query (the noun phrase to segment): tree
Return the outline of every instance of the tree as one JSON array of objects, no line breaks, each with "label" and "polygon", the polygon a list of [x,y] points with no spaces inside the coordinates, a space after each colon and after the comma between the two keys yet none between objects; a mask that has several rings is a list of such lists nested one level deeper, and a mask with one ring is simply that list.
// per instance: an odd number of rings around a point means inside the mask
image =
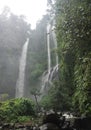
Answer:
[{"label": "tree", "polygon": [[30,93],[34,96],[36,104],[36,111],[39,112],[40,111],[40,107],[38,101],[38,96],[40,96],[41,95],[39,90],[35,88],[33,89],[32,89]]},{"label": "tree", "polygon": [[[56,33],[58,45],[59,64],[60,68],[60,82],[63,82],[64,84],[60,86],[66,88],[66,91],[63,93],[67,92],[68,96],[69,94],[68,100],[70,96],[70,101],[71,103],[73,99],[73,105],[77,110],[80,114],[85,113],[83,114],[89,115],[89,112],[91,115],[91,101],[90,103],[91,97],[91,90],[90,74],[91,66],[90,62],[91,52],[91,43],[90,45],[91,39],[91,19],[90,14],[91,10],[90,6],[91,2],[89,0],[87,1],[82,0],[84,1],[77,0],[79,1],[71,0],[56,0],[55,3],[55,12],[54,10],[56,17]],[[68,92],[67,90],[68,88]]]}]

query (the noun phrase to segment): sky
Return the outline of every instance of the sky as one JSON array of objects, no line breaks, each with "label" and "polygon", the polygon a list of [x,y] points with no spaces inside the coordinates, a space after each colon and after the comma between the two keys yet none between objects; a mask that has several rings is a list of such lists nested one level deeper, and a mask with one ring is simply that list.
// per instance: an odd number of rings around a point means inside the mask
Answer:
[{"label": "sky", "polygon": [[26,16],[28,21],[29,22],[31,23],[31,27],[34,28],[35,28],[36,22],[42,18],[42,14],[43,16],[46,12],[47,6],[47,0],[0,0],[0,12],[2,12],[3,8],[6,6],[10,7],[11,11],[12,12],[17,15],[21,15],[22,14]]}]

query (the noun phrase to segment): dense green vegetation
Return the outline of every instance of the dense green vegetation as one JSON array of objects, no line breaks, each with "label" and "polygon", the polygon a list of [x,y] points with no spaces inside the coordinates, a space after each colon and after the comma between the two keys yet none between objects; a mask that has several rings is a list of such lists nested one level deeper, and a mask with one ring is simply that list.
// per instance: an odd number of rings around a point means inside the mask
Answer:
[{"label": "dense green vegetation", "polygon": [[[24,16],[17,16],[13,14],[8,10],[4,10],[0,16],[0,29],[2,33],[0,35],[0,90],[1,94],[0,96],[1,100],[5,100],[10,97],[14,97],[16,81],[17,80],[19,63],[20,56],[22,49],[23,44],[24,44],[27,37],[30,37],[27,56],[26,74],[26,78],[25,83],[26,89],[25,96],[30,97],[30,95],[34,96],[37,104],[37,109],[41,106],[47,109],[51,109],[51,108],[62,111],[72,111],[77,113],[80,115],[85,114],[83,115],[91,116],[91,42],[91,4],[90,0],[57,0],[53,1],[49,0],[49,5],[51,9],[47,15],[43,16],[43,19],[38,22],[35,30],[31,30],[30,25],[25,21]],[[42,95],[39,92],[41,86],[41,82],[42,74],[48,69],[47,49],[47,37],[46,28],[48,23],[54,24],[53,23],[51,16],[54,17],[55,23],[55,30],[57,42],[58,49],[56,51],[52,46],[53,40],[51,34],[50,35],[51,52],[52,68],[55,64],[55,52],[57,52],[59,59],[59,68],[58,77],[60,78],[55,80],[49,89],[45,96],[43,96],[40,102],[40,106],[39,106],[38,102],[37,97]],[[15,99],[8,101],[0,103],[0,120],[5,121],[17,121],[29,119],[31,118],[28,116],[34,115],[34,109],[29,100],[25,99]],[[8,18],[8,13],[10,15]]]},{"label": "dense green vegetation", "polygon": [[19,98],[21,99],[13,99],[2,102],[0,102],[0,121],[1,123],[6,122],[10,122],[8,123],[12,122],[14,123],[21,122],[30,121],[32,118],[33,117],[35,116],[35,111],[34,102],[33,104],[32,100],[24,98]]},{"label": "dense green vegetation", "polygon": [[[53,8],[52,9],[52,13],[55,12],[56,26],[56,33],[58,45],[59,65],[59,80],[57,84],[54,83],[54,87],[51,88],[51,92],[50,92],[48,101],[50,102],[49,99],[51,99],[51,104],[54,100],[53,106],[58,107],[62,110],[63,106],[63,110],[68,109],[72,110],[80,114],[83,114],[91,116],[91,42],[91,14],[90,16],[91,10],[91,2],[88,0],[89,1],[82,0],[84,1],[77,0],[79,1],[71,0],[56,0],[54,5],[50,0],[49,3]],[[59,101],[58,105],[55,103]]]}]

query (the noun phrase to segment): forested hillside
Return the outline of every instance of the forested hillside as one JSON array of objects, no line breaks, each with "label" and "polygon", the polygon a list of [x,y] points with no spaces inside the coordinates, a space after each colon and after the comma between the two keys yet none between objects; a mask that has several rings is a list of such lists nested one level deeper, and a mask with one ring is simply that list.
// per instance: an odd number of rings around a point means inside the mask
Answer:
[{"label": "forested hillside", "polygon": [[[48,55],[47,36],[50,35],[49,38],[50,41],[51,65],[49,76],[47,79],[50,78],[52,72],[56,64],[55,60],[56,55],[58,55],[58,73],[57,78],[50,83],[47,84],[48,90],[46,94],[40,100],[39,105],[45,109],[53,109],[61,111],[70,111],[74,112],[79,115],[83,114],[88,116],[89,114],[91,117],[91,1],[89,0],[48,0],[48,4],[49,6],[48,10],[48,14],[44,15],[42,19],[38,22],[35,29],[31,31],[30,25],[25,20],[24,16],[17,16],[11,13],[7,7],[0,16],[0,94],[5,94],[3,93],[9,94],[10,98],[14,97],[15,93],[16,81],[18,76],[19,66],[19,62],[22,50],[22,46],[23,46],[25,42],[27,37],[29,38],[29,42],[27,54],[27,58],[25,76],[25,97],[29,97],[38,91],[38,96],[43,95],[39,92],[42,86],[42,78],[43,74],[48,74]],[[53,44],[54,44],[52,33],[55,30],[57,44],[57,48],[54,48]],[[47,27],[50,23],[51,28],[47,34]]]},{"label": "forested hillside", "polygon": [[55,30],[57,39],[58,46],[59,66],[59,81],[56,81],[56,83],[54,83],[54,87],[51,89],[48,97],[43,100],[49,102],[49,106],[51,104],[53,108],[64,110],[66,109],[74,111],[79,114],[91,115],[91,2],[90,0],[84,1],[86,0],[79,1],[81,0],[75,1],[77,0],[55,0],[55,2],[49,1],[49,5],[51,6],[51,14],[55,13],[56,26]]}]

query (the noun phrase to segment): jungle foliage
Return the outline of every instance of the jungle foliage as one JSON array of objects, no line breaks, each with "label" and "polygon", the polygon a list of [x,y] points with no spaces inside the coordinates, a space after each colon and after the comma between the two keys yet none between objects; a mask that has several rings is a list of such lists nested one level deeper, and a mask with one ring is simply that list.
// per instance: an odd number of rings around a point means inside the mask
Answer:
[{"label": "jungle foliage", "polygon": [[33,116],[34,118],[35,114],[35,110],[33,101],[29,99],[23,98],[19,98],[21,99],[13,99],[1,102],[0,103],[0,122],[2,123],[7,122],[11,123],[10,122],[16,123],[14,122],[21,122],[30,121]]},{"label": "jungle foliage", "polygon": [[[91,1],[79,0],[55,0],[55,2],[49,1],[49,5],[50,4],[52,8],[51,13],[55,13],[56,26],[55,30],[57,39],[58,47],[59,65],[59,79],[58,84],[57,86],[54,82],[55,87],[54,92],[51,92],[49,98],[52,97],[51,103],[52,102],[56,100],[57,100],[53,105],[57,107],[58,106],[59,106],[61,110],[61,106],[64,106],[64,108],[69,108],[77,113],[91,116]],[[59,101],[58,105],[55,103]],[[67,105],[64,104],[66,103]]]},{"label": "jungle foliage", "polygon": [[[0,89],[1,94],[6,93],[3,95],[1,95],[1,100],[5,99],[9,95],[12,97],[14,97],[15,88],[13,86],[15,87],[18,74],[19,61],[22,49],[22,47],[25,42],[27,37],[29,37],[29,43],[27,56],[26,75],[26,82],[25,80],[26,88],[26,96],[30,96],[30,91],[34,88],[40,89],[41,85],[41,79],[42,75],[47,69],[47,45],[46,36],[47,38],[46,29],[48,22],[52,23],[53,21],[50,22],[50,18],[54,18],[55,22],[55,30],[57,42],[58,49],[56,51],[58,55],[59,61],[59,71],[58,73],[59,79],[54,81],[46,96],[42,97],[41,104],[45,109],[49,109],[53,108],[57,110],[67,111],[67,110],[71,111],[75,111],[77,113],[81,115],[82,114],[91,116],[91,1],[89,0],[48,0],[50,8],[49,9],[48,15],[43,16],[43,19],[38,22],[35,30],[31,30],[30,25],[25,21],[24,16],[17,16],[11,13],[9,10],[7,11],[4,10],[0,16],[0,32],[1,30],[0,37]],[[22,100],[16,99],[5,102],[0,103],[1,108],[0,109],[0,114],[2,121],[4,120],[11,121],[13,117],[16,122],[18,116],[26,116],[28,107],[24,106],[24,110],[27,110],[21,112],[21,104]],[[34,113],[31,104],[29,107],[30,109],[28,115],[32,114],[30,110]],[[52,61],[54,66],[54,54],[52,54]],[[11,116],[7,118],[6,114]],[[11,17],[7,17],[9,13]],[[14,116],[12,113],[13,110]],[[17,110],[16,112],[15,107]],[[29,89],[29,94],[28,92]]]}]

